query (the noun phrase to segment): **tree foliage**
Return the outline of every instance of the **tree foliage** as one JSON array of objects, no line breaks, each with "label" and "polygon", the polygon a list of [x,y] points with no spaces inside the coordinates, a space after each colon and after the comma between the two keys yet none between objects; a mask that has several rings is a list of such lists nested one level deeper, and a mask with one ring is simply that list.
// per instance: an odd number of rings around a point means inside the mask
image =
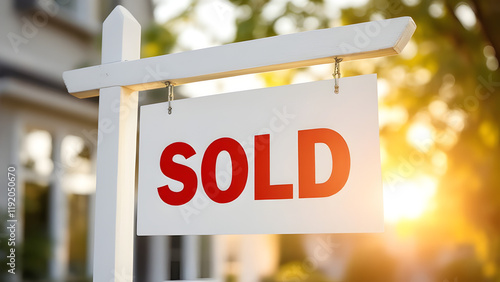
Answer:
[{"label": "tree foliage", "polygon": [[[500,156],[499,148],[500,126],[500,74],[497,67],[500,57],[500,2],[495,0],[404,0],[372,0],[361,6],[344,8],[339,13],[331,3],[336,1],[288,1],[230,0],[238,12],[234,23],[236,27],[234,42],[278,35],[284,31],[280,28],[285,21],[295,32],[411,15],[417,25],[417,29],[409,45],[402,55],[366,61],[342,63],[343,77],[375,72],[386,87],[380,101],[381,114],[388,114],[394,117],[380,125],[383,156],[383,176],[386,193],[397,190],[400,184],[422,176],[428,176],[439,181],[433,204],[419,220],[404,220],[397,225],[400,232],[415,239],[418,246],[416,264],[434,274],[435,278],[453,280],[455,276],[461,281],[498,281],[500,277]],[[468,25],[461,21],[458,7],[462,5],[473,11],[475,23]],[[161,39],[157,31],[148,39],[166,46],[174,45],[175,37],[168,33]],[[292,81],[278,77],[282,74],[262,75],[270,86],[277,80]],[[439,256],[452,253],[453,260],[443,265],[437,263]],[[362,260],[357,260],[350,266],[355,268]],[[191,15],[187,12],[180,17],[184,20]],[[276,12],[270,16],[271,4]],[[285,74],[292,76],[298,71],[292,71]],[[196,0],[190,9],[199,4]]]}]

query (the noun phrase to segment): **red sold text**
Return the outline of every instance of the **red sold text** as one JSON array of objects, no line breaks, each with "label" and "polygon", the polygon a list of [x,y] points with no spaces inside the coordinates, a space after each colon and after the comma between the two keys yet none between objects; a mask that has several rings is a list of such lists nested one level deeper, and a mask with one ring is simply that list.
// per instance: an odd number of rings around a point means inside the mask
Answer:
[{"label": "red sold text", "polygon": [[[350,168],[350,155],[348,146],[343,137],[336,131],[325,128],[298,130],[298,198],[319,198],[332,196],[343,188],[349,176]],[[238,198],[245,188],[248,177],[248,160],[244,150],[239,142],[231,138],[224,137],[214,140],[205,151],[201,163],[201,184],[206,194],[212,201],[222,204],[231,202]],[[167,146],[163,151],[160,158],[160,169],[166,177],[180,182],[184,185],[182,191],[173,191],[166,185],[158,188],[158,194],[162,201],[170,205],[177,206],[186,204],[194,197],[199,185],[196,172],[191,168],[173,161],[174,156],[180,155],[187,159],[197,154],[194,148],[185,142],[176,142]],[[270,184],[270,134],[254,135],[254,200],[263,200],[293,199],[293,184]],[[332,170],[328,179],[322,183],[316,183],[315,174],[315,146],[318,142],[329,146],[332,162]],[[222,190],[218,187],[216,179],[216,165],[218,155],[223,151],[227,152],[231,158],[232,174],[231,183],[227,189]]]}]

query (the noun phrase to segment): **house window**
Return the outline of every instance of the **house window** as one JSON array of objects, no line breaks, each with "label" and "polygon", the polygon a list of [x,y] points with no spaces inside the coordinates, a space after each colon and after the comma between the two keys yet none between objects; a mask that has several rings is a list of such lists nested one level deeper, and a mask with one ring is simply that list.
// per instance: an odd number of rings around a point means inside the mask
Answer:
[{"label": "house window", "polygon": [[73,281],[79,281],[88,278],[88,264],[90,227],[92,223],[90,216],[91,212],[91,195],[95,192],[94,147],[79,136],[73,135],[65,135],[57,129],[47,130],[36,128],[30,128],[25,131],[22,142],[20,157],[24,178],[24,233],[22,253],[23,279],[39,280],[56,279],[65,279]]},{"label": "house window", "polygon": [[39,129],[30,129],[26,134],[23,142],[20,159],[22,164],[26,171],[27,178],[31,179],[32,181],[40,183],[41,182],[45,183],[48,182],[48,178],[52,172],[53,168],[53,163],[51,158],[52,152],[52,136],[48,131]]},{"label": "house window", "polygon": [[49,278],[49,265],[51,253],[51,244],[48,227],[49,223],[49,186],[45,184],[34,181],[26,181],[24,184],[25,193],[24,202],[24,239],[22,245],[22,273],[23,279],[30,280],[46,279]]},{"label": "house window", "polygon": [[37,279],[49,277],[49,263],[51,252],[51,243],[49,231],[49,204],[50,178],[53,168],[53,164],[51,159],[52,151],[52,136],[48,131],[37,129],[32,129],[27,131],[24,137],[20,158],[25,177],[24,188],[24,236],[22,252],[23,275],[24,279]]},{"label": "house window", "polygon": [[95,192],[95,175],[92,157],[93,150],[90,145],[84,141],[81,137],[73,135],[68,135],[63,138],[61,146],[61,172],[60,177],[62,177],[62,188],[67,194],[88,195]]},{"label": "house window", "polygon": [[37,17],[47,17],[56,21],[52,21],[59,26],[66,28],[72,28],[88,34],[94,34],[98,32],[100,23],[97,8],[98,4],[96,0],[44,0],[40,1],[34,0],[23,0],[21,1],[16,1],[16,7],[19,11],[36,13],[40,13]]},{"label": "house window", "polygon": [[200,278],[211,278],[212,272],[211,273],[212,265],[212,236],[208,235],[204,236],[199,236],[200,244],[200,255],[199,268]]},{"label": "house window", "polygon": [[95,193],[95,175],[92,157],[93,151],[92,147],[79,136],[71,135],[67,135],[62,139],[61,148],[61,186],[67,196],[68,210],[68,278],[75,279],[85,277],[87,270],[88,252],[89,244],[88,240],[90,220],[89,221],[90,209],[90,194]]},{"label": "house window", "polygon": [[69,211],[69,245],[68,268],[68,280],[86,277],[87,272],[88,250],[88,234],[89,222],[88,218],[89,210],[89,196],[87,195],[70,194],[68,197]]},{"label": "house window", "polygon": [[170,263],[170,272],[169,279],[172,280],[180,280],[182,277],[181,269],[182,257],[182,236],[171,236],[170,239],[170,248],[171,252]]}]

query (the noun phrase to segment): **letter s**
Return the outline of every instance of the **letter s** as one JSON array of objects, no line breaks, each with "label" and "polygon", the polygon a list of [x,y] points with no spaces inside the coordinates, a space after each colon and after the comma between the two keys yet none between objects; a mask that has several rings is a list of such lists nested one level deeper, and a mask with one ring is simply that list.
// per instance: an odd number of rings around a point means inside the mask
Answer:
[{"label": "letter s", "polygon": [[182,182],[184,187],[181,191],[177,192],[171,190],[168,185],[163,186],[158,188],[158,193],[161,200],[167,204],[177,206],[185,204],[193,198],[197,189],[197,175],[191,168],[174,162],[172,158],[176,155],[182,155],[186,160],[197,153],[195,151],[188,143],[178,142],[169,144],[163,151],[160,158],[160,169],[164,175],[174,180]]}]

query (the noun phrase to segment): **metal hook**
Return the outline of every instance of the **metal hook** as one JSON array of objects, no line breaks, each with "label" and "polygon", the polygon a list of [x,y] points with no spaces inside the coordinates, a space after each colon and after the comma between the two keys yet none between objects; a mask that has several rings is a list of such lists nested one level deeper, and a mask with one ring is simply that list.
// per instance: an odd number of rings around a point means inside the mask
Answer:
[{"label": "metal hook", "polygon": [[340,71],[340,63],[343,59],[341,58],[335,57],[335,62],[334,73],[332,74],[335,80],[335,84],[334,93],[337,94],[339,93],[339,80],[341,76]]},{"label": "metal hook", "polygon": [[172,112],[172,108],[171,103],[174,99],[173,88],[173,84],[169,82],[171,81],[166,81],[165,84],[167,88],[167,92],[168,110],[168,111],[169,116]]}]

